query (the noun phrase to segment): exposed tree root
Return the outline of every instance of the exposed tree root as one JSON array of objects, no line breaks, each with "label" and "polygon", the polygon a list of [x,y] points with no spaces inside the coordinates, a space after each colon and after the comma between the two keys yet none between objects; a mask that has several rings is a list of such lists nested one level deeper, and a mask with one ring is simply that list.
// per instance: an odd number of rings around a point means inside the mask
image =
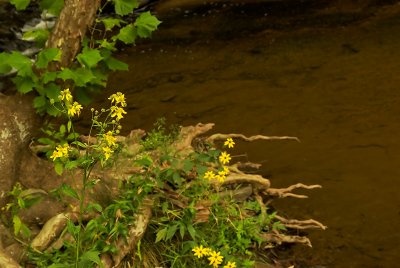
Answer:
[{"label": "exposed tree root", "polygon": [[[230,172],[224,182],[212,181],[215,190],[221,197],[230,196],[238,202],[242,202],[251,199],[255,200],[259,203],[261,210],[260,214],[267,218],[267,206],[275,197],[282,198],[286,197],[305,198],[308,196],[292,193],[295,189],[309,189],[320,188],[320,185],[306,185],[299,183],[281,189],[271,188],[271,183],[268,179],[256,174],[249,174],[241,170],[258,169],[261,165],[253,163],[242,163],[238,162],[228,167]],[[144,172],[141,167],[132,167],[131,162],[143,146],[139,142],[146,133],[142,130],[134,130],[126,137],[118,137],[118,141],[124,145],[123,157],[115,163],[115,167],[108,170],[95,170],[90,179],[99,178],[108,190],[100,192],[113,195],[117,193],[114,186],[116,182],[134,174],[140,174]],[[153,204],[148,200],[141,205],[127,236],[116,240],[115,245],[118,250],[115,254],[101,254],[101,261],[105,268],[117,267],[128,254],[133,256],[138,243],[145,233],[152,216]],[[259,135],[248,137],[241,134],[214,134],[206,138],[197,138],[213,128],[214,124],[197,124],[196,126],[182,127],[180,134],[171,147],[183,158],[195,150],[193,144],[195,140],[205,141],[211,144],[218,140],[224,140],[228,138],[237,138],[245,141],[264,140],[291,140],[300,141],[295,137],[286,136],[280,137]],[[67,235],[61,236],[69,219],[77,223],[79,214],[76,208],[54,216],[48,220],[38,234],[30,244],[33,249],[41,252],[60,249],[64,242],[69,240],[73,243],[73,238]],[[285,243],[298,243],[312,246],[308,237],[285,235],[278,233],[263,233],[261,237],[266,247],[271,244],[278,245]],[[278,215],[274,218],[287,228],[300,230],[305,229],[327,229],[324,225],[314,219],[302,220],[287,219]],[[180,208],[188,208],[190,203],[180,192],[165,185],[162,189],[155,189],[171,203]],[[195,205],[196,213],[194,223],[207,222],[210,218],[212,202],[208,200],[199,200]],[[0,267],[19,267],[17,263],[0,250]],[[92,138],[81,135],[80,140],[86,142],[97,142]],[[83,215],[86,221],[98,216],[96,213],[89,215]],[[40,146],[32,146],[33,150],[38,152],[47,149]],[[188,179],[184,189],[190,188],[192,179]],[[244,214],[244,218],[252,215]],[[2,265],[7,262],[7,266]]]}]

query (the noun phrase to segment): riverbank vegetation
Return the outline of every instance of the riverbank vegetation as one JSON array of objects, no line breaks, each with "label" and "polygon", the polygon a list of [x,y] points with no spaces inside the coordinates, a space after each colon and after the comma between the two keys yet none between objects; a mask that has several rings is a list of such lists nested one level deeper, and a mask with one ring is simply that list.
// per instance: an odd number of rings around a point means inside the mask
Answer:
[{"label": "riverbank vegetation", "polygon": [[[133,1],[113,0],[112,3],[117,16],[104,18],[98,15],[105,8],[100,1],[90,7],[92,16],[86,21],[66,24],[81,15],[69,1],[64,7],[60,1],[41,1],[42,8],[60,15],[54,29],[29,33],[43,48],[33,60],[17,52],[1,54],[1,73],[14,72],[12,79],[20,93],[35,95],[33,105],[39,113],[62,117],[64,121],[44,126],[42,135],[30,144],[31,157],[42,164],[36,168],[54,167],[41,180],[57,181],[55,188],[44,190],[39,186],[26,188],[16,181],[5,197],[1,217],[4,233],[1,238],[0,265],[8,267],[223,267],[253,267],[260,258],[259,250],[267,251],[284,243],[299,243],[312,246],[307,236],[298,235],[295,231],[310,228],[326,229],[324,225],[314,220],[295,220],[286,218],[272,208],[274,198],[292,197],[303,198],[307,197],[292,192],[298,188],[313,189],[321,186],[298,184],[281,189],[273,188],[268,179],[256,174],[259,164],[238,162],[232,150],[237,143],[259,140],[298,140],[294,137],[247,136],[240,134],[206,134],[214,128],[212,123],[168,128],[164,120],[159,120],[151,131],[133,130],[126,136],[121,136],[121,120],[130,114],[125,109],[130,106],[122,92],[117,92],[108,97],[109,106],[97,110],[91,109],[90,131],[84,135],[76,132],[75,119],[79,117],[91,92],[105,86],[108,72],[129,68],[112,56],[118,43],[133,44],[137,37],[147,37],[156,29],[160,22],[148,12],[138,14],[133,23],[120,17],[132,13],[139,3]],[[30,1],[11,1],[18,8],[25,8]],[[77,1],[84,7],[92,1]],[[45,210],[46,218],[35,213]]]}]

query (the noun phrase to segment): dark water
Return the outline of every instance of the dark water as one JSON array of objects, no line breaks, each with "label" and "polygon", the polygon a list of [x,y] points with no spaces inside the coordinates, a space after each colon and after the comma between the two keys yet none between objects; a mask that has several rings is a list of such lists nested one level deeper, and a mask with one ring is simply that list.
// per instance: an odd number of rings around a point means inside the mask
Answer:
[{"label": "dark water", "polygon": [[[400,14],[398,4],[381,10],[374,9],[367,12],[330,15],[328,23],[322,13],[307,20],[281,20],[275,24],[257,13],[250,16],[218,10],[181,12],[181,16],[164,15],[164,23],[151,41],[126,50],[121,58],[130,62],[130,72],[114,75],[109,87],[110,91],[123,90],[129,98],[129,117],[125,121],[125,128],[150,128],[156,118],[163,116],[170,122],[185,125],[210,122],[216,123],[215,132],[298,136],[302,142],[258,142],[238,145],[237,154],[247,152],[249,160],[263,163],[261,173],[270,178],[274,186],[283,187],[298,182],[323,185],[322,189],[306,192],[310,198],[303,200],[279,200],[275,203],[285,215],[301,219],[314,218],[329,226],[327,231],[310,231],[309,235],[313,243],[313,249],[297,246],[293,256],[304,263],[329,267],[400,267],[400,197],[399,193],[400,173],[399,165],[400,157]],[[317,18],[322,23],[303,23]]]}]

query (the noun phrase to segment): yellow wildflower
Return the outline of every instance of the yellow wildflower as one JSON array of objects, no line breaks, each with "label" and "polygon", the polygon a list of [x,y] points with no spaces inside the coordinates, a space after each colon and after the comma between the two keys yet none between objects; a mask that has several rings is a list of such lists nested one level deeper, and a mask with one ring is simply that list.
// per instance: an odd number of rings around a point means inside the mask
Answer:
[{"label": "yellow wildflower", "polygon": [[204,251],[205,253],[204,254],[205,256],[209,256],[211,254],[212,250],[211,248],[205,248]]},{"label": "yellow wildflower", "polygon": [[116,137],[114,137],[112,131],[108,131],[105,135],[104,133],[104,137],[103,137],[107,144],[107,145],[112,147],[116,145]]},{"label": "yellow wildflower", "polygon": [[220,156],[219,157],[219,161],[223,164],[228,164],[231,159],[230,154],[226,153],[227,152],[222,152]]},{"label": "yellow wildflower", "polygon": [[210,261],[209,265],[212,265],[214,267],[218,267],[218,265],[222,263],[223,258],[224,257],[220,255],[220,252],[213,251],[210,253],[210,257],[207,259]]},{"label": "yellow wildflower", "polygon": [[226,176],[227,175],[230,173],[230,172],[228,167],[226,165],[225,167],[224,165],[223,170]]},{"label": "yellow wildflower", "polygon": [[102,147],[103,152],[106,160],[108,160],[108,159],[111,155],[113,152],[113,150],[109,147],[105,146],[107,147]]},{"label": "yellow wildflower", "polygon": [[126,103],[124,94],[120,93],[122,92],[118,92],[115,94],[113,94],[107,99],[111,100],[111,103],[119,104],[123,107],[126,107],[127,105]]},{"label": "yellow wildflower", "polygon": [[227,146],[229,148],[233,148],[235,144],[235,143],[232,138],[228,138],[224,143],[224,146]]},{"label": "yellow wildflower", "polygon": [[72,96],[70,91],[68,87],[67,89],[66,89],[62,91],[61,92],[61,96],[60,94],[61,100],[64,100],[65,98],[66,102],[72,102],[73,97]]},{"label": "yellow wildflower", "polygon": [[63,145],[58,145],[50,157],[54,161],[58,158],[68,157],[69,145],[67,144]]},{"label": "yellow wildflower", "polygon": [[236,268],[236,263],[234,262],[230,262],[230,261],[224,266],[222,267],[225,268]]},{"label": "yellow wildflower", "polygon": [[226,177],[224,173],[219,172],[218,175],[215,176],[215,177],[218,181],[222,183],[223,182],[225,181]]},{"label": "yellow wildflower", "polygon": [[111,117],[116,117],[117,122],[118,121],[123,118],[123,115],[121,114],[126,114],[126,110],[125,112],[124,109],[120,107],[115,106],[111,106]]},{"label": "yellow wildflower", "polygon": [[214,178],[215,178],[215,173],[212,171],[211,170],[207,171],[204,175],[204,178],[210,180]]},{"label": "yellow wildflower", "polygon": [[81,111],[83,107],[78,102],[74,102],[71,106],[68,107],[68,115],[72,117],[76,114],[79,116],[80,115],[80,111]]},{"label": "yellow wildflower", "polygon": [[200,247],[196,247],[191,250],[195,253],[193,254],[199,258],[203,257],[203,256],[207,255],[207,248],[203,248],[203,247],[201,244]]}]

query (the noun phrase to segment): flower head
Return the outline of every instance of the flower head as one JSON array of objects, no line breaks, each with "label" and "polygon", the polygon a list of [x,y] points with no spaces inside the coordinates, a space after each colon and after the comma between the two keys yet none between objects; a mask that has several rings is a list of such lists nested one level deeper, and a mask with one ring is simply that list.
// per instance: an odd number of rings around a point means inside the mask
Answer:
[{"label": "flower head", "polygon": [[68,87],[67,89],[66,89],[62,91],[61,90],[61,94],[59,98],[61,98],[61,100],[64,100],[64,98],[66,102],[72,102],[73,98],[69,89]]},{"label": "flower head", "polygon": [[111,100],[111,103],[115,103],[116,105],[119,104],[123,107],[126,107],[127,105],[126,103],[124,94],[120,93],[122,92],[117,92],[116,94],[113,94],[107,99]]},{"label": "flower head", "polygon": [[112,155],[113,151],[110,147],[106,146],[101,148],[103,149],[102,150],[105,157],[105,160],[109,160],[107,159]]},{"label": "flower head", "polygon": [[63,144],[65,145],[58,145],[50,157],[54,161],[58,158],[68,157],[69,145],[67,144]]},{"label": "flower head", "polygon": [[234,262],[230,262],[230,261],[224,266],[222,267],[225,268],[236,268],[236,263]]},{"label": "flower head", "polygon": [[214,267],[218,267],[218,265],[222,263],[223,258],[224,257],[220,255],[220,252],[213,251],[210,253],[210,257],[207,259],[210,261],[209,265],[212,265]]},{"label": "flower head", "polygon": [[221,170],[215,177],[218,181],[222,183],[223,182],[225,181],[226,177],[226,175],[222,172],[221,174]]},{"label": "flower head", "polygon": [[219,157],[219,161],[223,164],[228,164],[231,159],[230,154],[229,154],[226,152],[222,152],[220,156]]},{"label": "flower head", "polygon": [[75,114],[79,116],[81,111],[83,107],[78,102],[74,102],[73,104],[68,107],[68,115],[72,117],[76,115]]},{"label": "flower head", "polygon": [[123,114],[126,114],[126,112],[123,108],[115,106],[111,106],[111,117],[116,117],[117,122],[118,121],[123,118]]},{"label": "flower head", "polygon": [[209,180],[213,180],[211,179],[215,178],[215,173],[211,170],[207,171],[204,175],[204,178]]},{"label": "flower head", "polygon": [[204,248],[201,244],[200,247],[196,247],[191,250],[195,253],[193,254],[199,258],[203,257],[204,256],[208,255],[208,248]]},{"label": "flower head", "polygon": [[233,148],[235,144],[235,143],[232,138],[228,138],[224,143],[224,146],[227,146],[229,148]]},{"label": "flower head", "polygon": [[112,131],[107,131],[109,132],[105,133],[103,137],[107,144],[107,145],[112,147],[116,145],[116,137],[114,136],[113,135]]}]

